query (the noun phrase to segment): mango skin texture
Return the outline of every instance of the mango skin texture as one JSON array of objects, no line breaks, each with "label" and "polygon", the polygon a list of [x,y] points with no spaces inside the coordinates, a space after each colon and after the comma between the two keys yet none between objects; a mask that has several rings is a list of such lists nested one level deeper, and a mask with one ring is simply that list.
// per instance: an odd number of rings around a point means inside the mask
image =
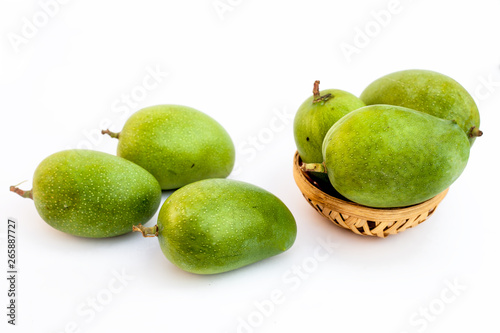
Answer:
[{"label": "mango skin texture", "polygon": [[333,126],[324,138],[323,153],[329,179],[335,189],[347,198],[362,205],[373,207],[402,207],[420,203],[440,193],[450,186],[463,171],[468,161],[470,146],[468,139],[459,126],[451,121],[445,120],[417,111],[401,107],[385,105],[375,105],[364,107],[348,114]]},{"label": "mango skin texture", "polygon": [[297,229],[294,217],[285,205],[276,196],[261,188],[244,182],[227,179],[208,179],[189,184],[174,192],[165,202],[160,210],[158,218],[158,238],[163,253],[173,264],[186,271],[199,274],[213,274],[233,270],[281,253],[290,248],[295,241]]},{"label": "mango skin texture", "polygon": [[[387,104],[405,107],[426,113],[444,119],[455,121],[467,135],[473,126],[479,129],[480,121],[480,116],[477,106],[472,97],[463,86],[453,79],[443,74],[434,71],[413,69],[395,72],[382,77],[376,80],[366,87],[360,97],[367,105],[380,104]],[[469,140],[472,145],[476,137],[470,137]]]},{"label": "mango skin texture", "polygon": [[128,119],[119,135],[119,141],[116,154],[141,166],[155,176],[159,182],[163,190],[175,189],[195,181],[208,178],[225,178],[231,173],[235,160],[235,150],[234,145],[229,135],[221,125],[208,115],[189,107],[176,105],[158,105],[139,110]]},{"label": "mango skin texture", "polygon": [[320,92],[321,96],[331,94],[329,100],[313,103],[314,96],[309,97],[299,108],[294,119],[294,137],[298,152],[303,162],[310,163],[318,163],[322,162],[322,144],[324,137],[333,124],[346,114],[365,105],[359,98],[348,92],[336,89],[328,89]]},{"label": "mango skin texture", "polygon": [[133,224],[146,223],[155,214],[160,204],[161,196],[161,189],[155,178],[144,169],[125,159],[112,155],[96,151],[75,149],[62,151],[49,156],[41,162],[35,171],[33,181],[33,198],[37,211],[44,221],[56,229],[69,234],[83,237],[96,238],[111,237],[131,232]]}]

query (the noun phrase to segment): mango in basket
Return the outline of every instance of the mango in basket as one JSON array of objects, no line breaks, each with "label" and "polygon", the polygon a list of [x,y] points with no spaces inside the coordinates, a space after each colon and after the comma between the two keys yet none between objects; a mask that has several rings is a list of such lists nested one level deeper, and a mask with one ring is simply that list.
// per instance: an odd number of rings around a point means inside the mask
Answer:
[{"label": "mango in basket", "polygon": [[365,105],[359,98],[348,92],[336,89],[330,89],[319,91],[319,81],[316,81],[313,89],[313,95],[306,99],[299,108],[294,119],[294,136],[298,152],[303,162],[322,162],[322,156],[321,148],[324,137],[332,125],[342,117],[352,111]]},{"label": "mango in basket", "polygon": [[374,207],[402,207],[420,203],[435,196],[450,186],[464,170],[469,156],[470,144],[466,134],[455,122],[435,117],[425,113],[402,107],[386,105],[373,105],[361,108],[346,115],[331,128],[325,138],[323,145],[324,164],[305,164],[303,169],[320,169],[324,165],[332,186],[347,198],[362,205]]},{"label": "mango in basket", "polygon": [[395,72],[379,78],[366,87],[360,97],[367,105],[380,104],[387,104],[405,107],[420,111],[444,119],[455,121],[468,136],[471,146],[476,137],[483,134],[479,129],[480,119],[478,109],[472,97],[463,86],[453,79],[443,74],[434,71],[413,69]]},{"label": "mango in basket", "polygon": [[297,229],[294,217],[282,201],[266,190],[244,182],[226,179],[208,179],[192,183],[177,190],[165,201],[159,213],[157,225],[153,227],[136,226],[133,230],[142,232],[144,236],[157,236],[163,253],[173,264],[186,271],[199,274],[211,274],[229,271],[284,252],[292,246],[296,237]]}]

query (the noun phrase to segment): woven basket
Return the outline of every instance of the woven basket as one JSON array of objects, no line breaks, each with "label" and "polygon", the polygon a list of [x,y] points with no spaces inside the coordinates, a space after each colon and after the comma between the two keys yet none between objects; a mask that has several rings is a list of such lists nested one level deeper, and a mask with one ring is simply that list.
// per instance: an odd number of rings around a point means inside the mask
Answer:
[{"label": "woven basket", "polygon": [[447,194],[448,189],[434,197],[422,203],[402,208],[373,208],[357,204],[353,202],[344,200],[326,193],[318,188],[316,183],[304,172],[300,168],[302,162],[297,152],[294,158],[294,165],[293,174],[296,183],[305,198],[314,209],[337,225],[343,228],[348,229],[357,234],[384,238],[389,235],[399,233],[415,226],[425,221],[435,210],[438,205]]}]

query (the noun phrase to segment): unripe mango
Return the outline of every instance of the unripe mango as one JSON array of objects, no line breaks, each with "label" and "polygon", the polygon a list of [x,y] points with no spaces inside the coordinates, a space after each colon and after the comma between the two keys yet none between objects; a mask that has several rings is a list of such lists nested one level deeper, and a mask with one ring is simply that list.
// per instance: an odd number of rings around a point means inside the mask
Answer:
[{"label": "unripe mango", "polygon": [[208,115],[189,107],[177,105],[158,105],[142,109],[133,114],[126,122],[120,133],[104,132],[119,139],[117,150],[117,155],[127,159],[141,166],[155,176],[164,190],[175,189],[195,181],[210,178],[226,178],[232,170],[235,160],[235,148],[230,136],[220,124]]},{"label": "unripe mango", "polygon": [[360,97],[367,105],[380,104],[386,104],[400,106],[427,113],[440,118],[455,121],[468,136],[471,146],[476,137],[483,135],[479,129],[480,121],[479,111],[472,97],[463,86],[453,79],[443,74],[434,71],[413,69],[395,72],[384,76],[376,80],[366,87]]},{"label": "unripe mango", "polygon": [[159,242],[164,255],[175,265],[186,271],[201,274],[213,274],[233,270],[281,253],[290,248],[295,241],[297,229],[294,217],[282,201],[266,190],[244,182],[226,179],[208,179],[186,185],[176,191],[165,201],[159,213],[157,226],[150,228],[139,226],[134,230],[142,231],[144,235],[158,236]]},{"label": "unripe mango", "polygon": [[33,181],[33,190],[25,192],[16,187],[11,187],[11,190],[23,196],[32,198],[39,214],[44,221],[56,229],[66,233],[78,236],[96,238],[111,237],[131,232],[134,224],[147,222],[156,212],[159,206],[161,198],[161,189],[155,178],[145,170],[137,165],[125,159],[105,153],[96,151],[74,149],[59,152],[51,155],[42,161],[35,170]]},{"label": "unripe mango", "polygon": [[360,204],[373,207],[401,207],[416,204],[431,198],[448,188],[461,174],[468,161],[470,146],[467,136],[455,122],[435,117],[425,113],[402,107],[386,105],[373,105],[361,108],[346,115],[329,130],[323,144],[323,156],[329,179],[334,188],[345,197]]},{"label": "unripe mango", "polygon": [[316,81],[313,90],[313,95],[306,99],[299,108],[294,119],[294,137],[298,152],[301,157],[302,161],[309,163],[316,162],[322,162],[322,155],[321,148],[324,137],[333,124],[345,115],[350,112],[365,105],[359,98],[348,92],[337,89],[328,89],[319,91],[319,81]]}]

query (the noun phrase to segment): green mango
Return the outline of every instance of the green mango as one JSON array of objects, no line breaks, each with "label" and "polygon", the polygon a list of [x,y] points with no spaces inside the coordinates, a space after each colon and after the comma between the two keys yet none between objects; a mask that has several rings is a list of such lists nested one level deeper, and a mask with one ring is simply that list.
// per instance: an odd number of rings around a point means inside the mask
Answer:
[{"label": "green mango", "polygon": [[117,150],[117,155],[127,159],[141,166],[155,176],[163,190],[175,189],[198,180],[210,178],[225,178],[231,173],[235,160],[235,148],[230,136],[220,124],[208,115],[189,107],[177,105],[158,105],[142,109],[133,114],[126,122],[120,133],[104,132],[119,139]]},{"label": "green mango", "polygon": [[282,201],[266,190],[244,182],[227,179],[208,179],[192,183],[177,190],[165,201],[160,210],[157,225],[149,228],[139,226],[134,229],[146,235],[157,236],[163,253],[173,264],[186,271],[199,274],[213,274],[233,270],[281,253],[290,248],[295,241],[297,229],[294,217]]},{"label": "green mango", "polygon": [[439,118],[407,108],[387,105],[372,105],[355,110],[344,117],[331,128],[325,137],[323,148],[324,165],[331,183],[336,190],[347,198],[362,205],[374,207],[402,207],[420,203],[435,196],[446,189],[457,179],[464,169],[468,161],[470,146],[467,136],[455,122]]},{"label": "green mango", "polygon": [[319,92],[319,81],[316,81],[314,87],[312,96],[305,100],[296,113],[294,120],[294,137],[298,152],[303,162],[309,163],[318,162],[322,162],[322,153],[321,148],[324,137],[332,125],[345,115],[352,111],[365,105],[359,98],[348,92],[336,89],[329,89]]},{"label": "green mango", "polygon": [[464,87],[450,77],[434,71],[413,69],[395,72],[379,78],[366,87],[360,97],[367,105],[380,104],[386,104],[406,107],[444,119],[455,121],[469,137],[469,141],[472,145],[476,137],[483,134],[479,129],[480,117],[478,109],[474,100]]},{"label": "green mango", "polygon": [[134,224],[147,222],[156,212],[161,202],[161,189],[155,178],[144,169],[125,159],[106,153],[88,150],[73,149],[55,153],[46,158],[39,164],[34,173],[32,191],[23,191],[16,187],[11,187],[11,191],[16,192],[24,197],[32,198],[39,214],[44,221],[57,230],[73,235],[94,238],[112,237],[130,232]]}]

